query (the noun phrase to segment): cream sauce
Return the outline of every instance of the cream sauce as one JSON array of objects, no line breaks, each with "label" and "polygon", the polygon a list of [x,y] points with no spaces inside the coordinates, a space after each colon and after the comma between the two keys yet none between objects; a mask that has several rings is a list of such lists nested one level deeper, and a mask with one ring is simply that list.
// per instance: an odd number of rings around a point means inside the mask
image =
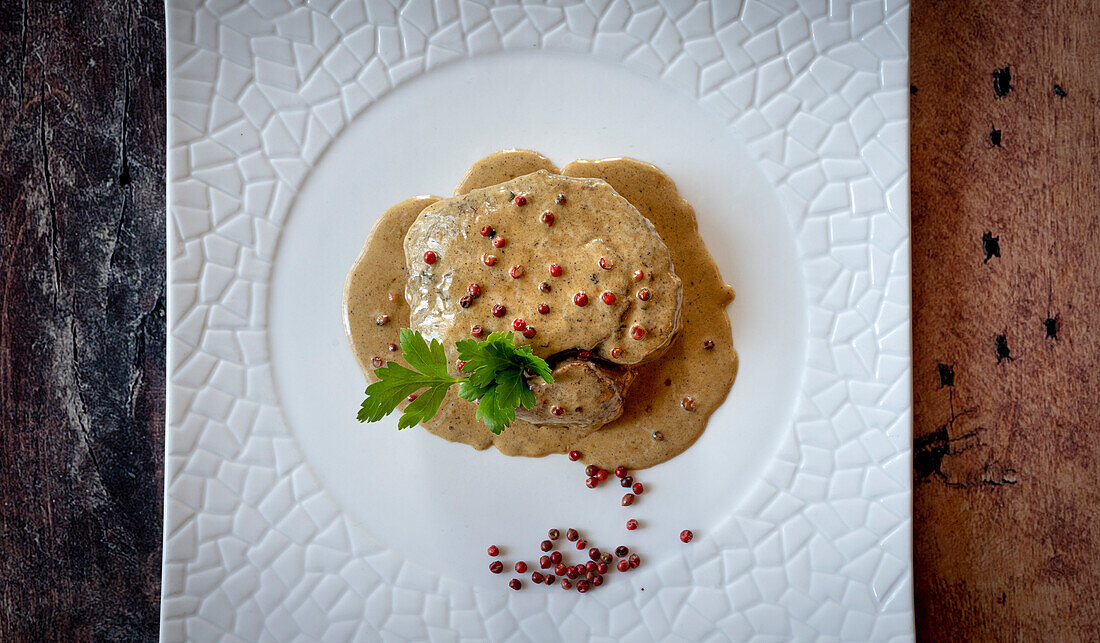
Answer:
[{"label": "cream sauce", "polygon": [[411,309],[411,328],[441,342],[452,360],[457,359],[456,342],[471,338],[471,328],[478,326],[483,332],[530,331],[516,337],[516,343],[530,345],[536,355],[545,359],[569,350],[586,350],[610,362],[627,365],[654,360],[668,347],[678,329],[683,285],[673,270],[669,250],[651,223],[603,180],[566,177],[540,170],[521,177],[431,204],[414,221],[403,241],[408,275],[404,296]]},{"label": "cream sauce", "polygon": [[545,170],[554,174],[560,174],[559,170],[547,157],[530,150],[511,149],[494,153],[482,159],[471,166],[454,191],[454,196],[464,195],[474,189],[496,185],[540,170]]},{"label": "cream sauce", "polygon": [[[680,198],[672,180],[653,165],[630,159],[573,162],[560,171],[566,176],[603,179],[652,223],[669,248],[676,273],[684,284],[680,333],[662,357],[655,361],[635,367],[635,380],[627,395],[623,415],[604,427],[538,426],[518,420],[496,437],[474,418],[475,405],[458,398],[456,389],[449,392],[439,413],[424,427],[435,435],[482,449],[492,445],[507,455],[539,456],[578,448],[584,461],[608,468],[623,465],[634,470],[649,467],[674,457],[693,443],[704,430],[709,417],[725,398],[736,376],[738,361],[725,308],[733,299],[733,290],[724,283],[699,234],[692,206]],[[399,329],[409,325],[409,308],[402,295],[406,281],[405,258],[401,241],[420,212],[438,198],[421,197],[400,203],[386,211],[378,221],[349,276],[345,288],[345,323],[354,353],[370,381],[374,367],[398,355],[388,349],[389,344],[398,342]],[[539,170],[558,171],[547,159],[531,151],[512,150],[494,154],[472,165],[455,194],[493,185]],[[379,315],[389,315],[389,322],[379,326]]]}]

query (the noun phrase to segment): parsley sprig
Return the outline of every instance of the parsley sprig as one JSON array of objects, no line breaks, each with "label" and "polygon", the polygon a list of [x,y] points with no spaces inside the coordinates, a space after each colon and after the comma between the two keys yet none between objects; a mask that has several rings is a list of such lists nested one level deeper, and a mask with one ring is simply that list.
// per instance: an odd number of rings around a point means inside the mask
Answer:
[{"label": "parsley sprig", "polygon": [[462,370],[466,377],[454,378],[447,371],[447,358],[441,343],[433,339],[429,344],[420,333],[407,329],[400,329],[401,348],[405,359],[411,368],[392,362],[374,370],[377,381],[366,387],[366,396],[357,415],[359,422],[375,422],[390,414],[411,394],[420,392],[404,409],[398,423],[400,430],[431,419],[438,411],[451,385],[459,384],[458,394],[461,398],[479,404],[475,417],[497,435],[515,420],[515,410],[520,407],[531,409],[537,401],[526,380],[527,373],[538,374],[548,383],[553,382],[549,365],[534,354],[529,346],[515,346],[513,333],[493,332],[485,341],[463,340],[456,343],[460,359],[467,362]]}]

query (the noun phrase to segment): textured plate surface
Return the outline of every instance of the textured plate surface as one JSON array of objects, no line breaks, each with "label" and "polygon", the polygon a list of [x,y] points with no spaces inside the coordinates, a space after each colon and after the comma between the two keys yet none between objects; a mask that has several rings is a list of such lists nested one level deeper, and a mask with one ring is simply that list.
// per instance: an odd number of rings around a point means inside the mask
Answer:
[{"label": "textured plate surface", "polygon": [[[910,458],[907,4],[890,2],[604,2],[485,6],[472,2],[193,2],[169,0],[169,412],[162,636],[165,640],[418,639],[725,639],[911,639]],[[541,150],[557,162],[619,154],[651,160],[667,171],[697,210],[701,229],[739,300],[730,308],[743,369],[733,393],[697,446],[649,473],[644,520],[663,529],[638,530],[649,565],[584,597],[562,592],[511,592],[484,571],[486,542],[536,542],[547,515],[591,527],[604,541],[622,534],[620,513],[601,523],[610,501],[571,487],[539,503],[540,516],[522,511],[530,491],[577,478],[563,458],[513,459],[382,426],[365,429],[349,421],[363,384],[339,332],[339,291],[344,274],[379,210],[414,193],[447,193],[469,161],[513,144]],[[673,544],[681,524],[698,530],[691,547]]]}]

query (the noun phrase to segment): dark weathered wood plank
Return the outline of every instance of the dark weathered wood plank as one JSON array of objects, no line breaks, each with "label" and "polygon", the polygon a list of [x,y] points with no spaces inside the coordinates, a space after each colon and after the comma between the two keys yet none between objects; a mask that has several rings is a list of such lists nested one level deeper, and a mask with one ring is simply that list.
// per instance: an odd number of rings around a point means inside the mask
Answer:
[{"label": "dark weathered wood plank", "polygon": [[914,522],[918,634],[922,640],[1100,640],[1100,334],[1100,109],[1100,77],[1094,68],[1100,57],[1100,6],[1088,0],[1054,0],[1034,3],[991,0],[915,0],[911,20],[911,73],[915,434]]},{"label": "dark weathered wood plank", "polygon": [[[1098,78],[1091,67],[1100,57],[1100,19],[1090,2],[1065,0],[1017,8],[1001,2],[916,0],[912,17],[914,310],[916,424],[915,511],[918,631],[925,640],[1047,638],[1059,634],[1100,638],[1100,536],[1098,340],[1093,330],[1100,324],[1100,217],[1097,212]],[[164,382],[164,37],[162,4],[132,0],[60,3],[7,1],[0,15],[0,287],[0,639],[153,639],[157,633]]]},{"label": "dark weathered wood plank", "polygon": [[157,633],[163,460],[165,221],[164,184],[164,9],[160,1],[54,2],[29,0],[4,2],[0,14],[0,200],[4,213],[0,228],[0,640],[154,639]]}]

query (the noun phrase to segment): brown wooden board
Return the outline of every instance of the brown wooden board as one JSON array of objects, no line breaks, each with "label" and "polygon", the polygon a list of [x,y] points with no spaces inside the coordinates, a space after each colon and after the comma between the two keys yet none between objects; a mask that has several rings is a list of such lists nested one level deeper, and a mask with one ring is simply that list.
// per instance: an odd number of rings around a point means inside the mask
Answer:
[{"label": "brown wooden board", "polygon": [[115,0],[62,2],[5,0],[0,3],[0,313],[0,641],[153,640],[158,634],[165,357],[165,144],[164,11],[162,1]]},{"label": "brown wooden board", "polygon": [[918,634],[922,640],[1100,640],[1100,311],[1100,173],[1098,135],[1100,80],[1100,5],[1086,0],[1007,2],[999,0],[915,0],[911,13],[911,127],[915,424],[914,463],[915,580]]}]

